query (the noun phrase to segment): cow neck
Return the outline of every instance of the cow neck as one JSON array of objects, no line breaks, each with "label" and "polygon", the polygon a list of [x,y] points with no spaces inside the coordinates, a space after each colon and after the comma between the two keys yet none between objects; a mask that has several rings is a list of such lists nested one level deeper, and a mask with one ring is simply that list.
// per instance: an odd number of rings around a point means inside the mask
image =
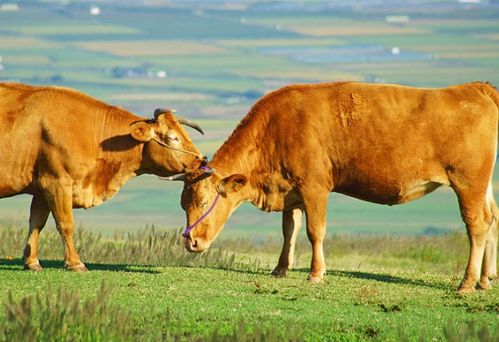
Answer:
[{"label": "cow neck", "polygon": [[99,141],[101,141],[101,147],[104,159],[120,163],[120,173],[133,174],[140,174],[140,168],[142,163],[144,144],[136,141],[130,136],[129,131],[130,124],[142,119],[122,109],[114,107],[101,116],[98,123],[99,127],[96,131],[100,133]]},{"label": "cow neck", "polygon": [[227,140],[214,155],[212,160],[209,165],[216,169],[220,176],[225,177],[235,174],[242,174],[250,178],[249,184],[251,190],[244,194],[242,201],[255,201],[259,195],[253,184],[251,177],[259,168],[262,163],[262,159],[267,158],[268,153],[266,143],[265,136],[270,117],[269,111],[268,113],[257,106],[252,108],[250,112],[239,124]]}]

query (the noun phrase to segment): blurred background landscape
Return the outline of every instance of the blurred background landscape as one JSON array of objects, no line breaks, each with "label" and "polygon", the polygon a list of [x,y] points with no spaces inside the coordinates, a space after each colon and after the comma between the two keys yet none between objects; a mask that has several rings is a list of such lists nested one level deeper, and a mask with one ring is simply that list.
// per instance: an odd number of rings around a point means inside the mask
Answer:
[{"label": "blurred background landscape", "polygon": [[[107,1],[25,1],[0,1],[0,80],[72,87],[111,104],[120,106],[145,117],[150,117],[156,107],[174,108],[181,115],[197,121],[206,131],[205,137],[191,131],[191,136],[202,151],[210,156],[223,142],[256,100],[267,92],[290,83],[328,82],[349,80],[382,83],[395,83],[423,87],[443,87],[453,84],[480,80],[499,85],[499,1],[488,0],[432,1],[314,1],[179,1],[141,0]],[[463,229],[455,196],[449,189],[440,189],[421,200],[397,207],[388,207],[367,203],[337,194],[331,194],[328,217],[328,233],[437,234]],[[179,204],[182,184],[162,181],[152,176],[142,176],[127,183],[116,197],[89,211],[75,210],[77,224],[105,234],[137,230],[148,225],[166,229],[177,229],[185,224],[184,213]],[[250,205],[245,205],[229,220],[223,235],[263,236],[280,234],[280,213],[262,213]],[[27,227],[30,195],[0,200],[0,224]],[[499,189],[496,176],[495,191]]]}]

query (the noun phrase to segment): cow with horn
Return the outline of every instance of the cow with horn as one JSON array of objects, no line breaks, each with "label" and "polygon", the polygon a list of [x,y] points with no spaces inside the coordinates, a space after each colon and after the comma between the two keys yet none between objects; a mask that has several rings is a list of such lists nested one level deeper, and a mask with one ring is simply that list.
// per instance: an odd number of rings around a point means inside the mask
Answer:
[{"label": "cow with horn", "polygon": [[39,235],[46,223],[49,213],[53,215],[64,246],[66,268],[77,272],[87,271],[76,250],[73,241],[74,222],[72,208],[87,209],[100,204],[115,195],[130,178],[143,174],[153,174],[166,177],[179,173],[198,169],[203,164],[205,159],[195,146],[181,125],[187,125],[202,133],[202,129],[192,121],[178,117],[170,109],[156,109],[153,119],[142,118],[123,109],[109,105],[74,90],[58,87],[40,87],[14,83],[0,83],[0,153],[2,160],[0,167],[0,198],[23,194],[32,194],[29,222],[29,233],[24,253],[24,268],[40,272],[41,268],[38,257],[38,243]]}]

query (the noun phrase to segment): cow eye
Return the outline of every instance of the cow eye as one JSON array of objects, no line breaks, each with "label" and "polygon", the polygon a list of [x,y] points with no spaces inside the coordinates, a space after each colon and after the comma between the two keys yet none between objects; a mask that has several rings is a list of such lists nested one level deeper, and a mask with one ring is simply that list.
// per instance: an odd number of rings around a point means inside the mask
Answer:
[{"label": "cow eye", "polygon": [[180,138],[176,135],[172,134],[168,134],[167,137],[167,138],[169,142],[178,143],[180,142]]},{"label": "cow eye", "polygon": [[209,205],[208,204],[207,202],[203,202],[201,206],[201,208],[205,208]]}]

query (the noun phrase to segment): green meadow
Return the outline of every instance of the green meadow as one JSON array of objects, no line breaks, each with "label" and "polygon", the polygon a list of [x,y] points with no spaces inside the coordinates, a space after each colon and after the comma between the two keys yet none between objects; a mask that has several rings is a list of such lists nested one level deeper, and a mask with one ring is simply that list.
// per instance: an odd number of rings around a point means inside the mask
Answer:
[{"label": "green meadow", "polygon": [[[310,255],[308,243],[302,239],[298,243],[296,269],[283,279],[271,278],[270,272],[277,258],[279,242],[271,238],[260,244],[242,239],[223,239],[207,253],[200,255],[187,255],[177,232],[148,229],[132,234],[119,234],[108,238],[83,230],[77,234],[76,242],[81,254],[85,256],[90,273],[76,274],[64,270],[57,235],[46,231],[41,248],[43,272],[35,274],[22,270],[22,259],[8,257],[0,258],[1,287],[0,300],[4,304],[0,314],[0,341],[25,340],[140,340],[157,341],[165,340],[258,341],[309,341],[320,340],[343,341],[408,341],[431,340],[468,341],[496,341],[499,336],[499,315],[498,288],[468,296],[460,296],[455,293],[466,259],[466,239],[461,233],[429,238],[409,237],[335,235],[327,239],[325,247],[329,271],[322,284],[310,284],[306,280]],[[8,255],[22,248],[24,233],[14,227],[1,227],[0,234],[3,242],[0,248],[0,255]]]},{"label": "green meadow", "polygon": [[[51,219],[41,238],[41,263],[45,270],[36,274],[23,271],[21,256],[26,235],[30,197],[25,195],[0,200],[0,341],[134,340],[217,341],[421,341],[499,341],[499,288],[462,297],[454,293],[464,272],[468,246],[455,195],[444,187],[417,201],[393,207],[372,204],[333,193],[328,204],[328,233],[325,247],[328,270],[324,283],[316,285],[306,283],[311,250],[302,228],[297,249],[297,266],[286,279],[274,279],[269,275],[279,256],[281,240],[280,213],[264,213],[247,204],[236,211],[210,252],[189,256],[178,237],[186,219],[179,203],[182,184],[165,182],[153,176],[142,176],[128,182],[114,198],[91,210],[75,210],[77,248],[90,273],[76,274],[63,270],[62,246]],[[267,92],[291,83],[359,81],[435,87],[480,80],[499,85],[499,6],[493,3],[465,4],[448,1],[414,1],[400,6],[394,3],[302,1],[165,2],[95,1],[102,13],[93,16],[87,1],[19,1],[19,11],[0,11],[0,80],[72,87],[114,105],[123,107],[148,118],[157,107],[168,107],[201,124],[207,135],[189,132],[201,151],[211,157],[256,100]],[[495,191],[499,191],[499,171],[494,172]],[[402,22],[389,22],[396,15]]]}]

